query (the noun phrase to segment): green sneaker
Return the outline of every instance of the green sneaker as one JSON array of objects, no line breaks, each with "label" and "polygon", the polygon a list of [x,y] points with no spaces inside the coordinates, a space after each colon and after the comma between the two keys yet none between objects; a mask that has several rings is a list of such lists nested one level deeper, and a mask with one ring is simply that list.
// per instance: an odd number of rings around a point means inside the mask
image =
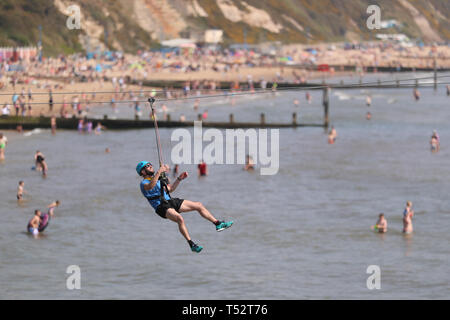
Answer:
[{"label": "green sneaker", "polygon": [[203,247],[196,244],[195,244],[192,246],[191,247],[192,252],[200,253],[202,251]]},{"label": "green sneaker", "polygon": [[222,222],[218,225],[216,225],[216,231],[218,231],[219,232],[232,226],[233,222],[233,221],[226,222],[224,221],[219,221]]}]

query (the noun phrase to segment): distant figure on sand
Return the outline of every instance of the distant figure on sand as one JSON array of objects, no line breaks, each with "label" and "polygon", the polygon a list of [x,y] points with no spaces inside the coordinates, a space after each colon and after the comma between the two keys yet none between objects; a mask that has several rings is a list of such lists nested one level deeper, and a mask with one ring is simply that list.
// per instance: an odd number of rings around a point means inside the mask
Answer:
[{"label": "distant figure on sand", "polygon": [[337,138],[337,133],[336,129],[332,126],[330,131],[328,135],[328,143],[330,144],[334,144]]},{"label": "distant figure on sand", "polygon": [[49,89],[49,112],[52,112],[53,110],[53,98],[52,91],[53,90]]},{"label": "distant figure on sand", "polygon": [[8,142],[8,140],[6,136],[1,133],[0,134],[0,161],[4,160],[5,158],[5,149]]},{"label": "distant figure on sand", "polygon": [[370,112],[367,112],[366,118],[367,120],[371,120],[372,115],[371,114]]},{"label": "distant figure on sand", "polygon": [[380,213],[379,216],[379,218],[376,224],[372,227],[374,231],[376,231],[380,233],[384,233],[387,232],[387,221],[383,213]]},{"label": "distant figure on sand", "polygon": [[412,233],[413,231],[412,219],[414,215],[414,211],[412,209],[412,202],[408,201],[406,204],[406,208],[404,209],[403,216],[403,233],[408,234]]}]

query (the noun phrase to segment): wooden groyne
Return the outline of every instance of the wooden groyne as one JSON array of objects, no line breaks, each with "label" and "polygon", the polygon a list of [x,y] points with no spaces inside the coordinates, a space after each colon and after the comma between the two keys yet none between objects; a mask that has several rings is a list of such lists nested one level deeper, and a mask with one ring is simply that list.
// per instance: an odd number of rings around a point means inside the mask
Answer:
[{"label": "wooden groyne", "polygon": [[[297,116],[294,112],[291,123],[266,123],[262,113],[260,117],[260,122],[234,122],[236,121],[220,122],[202,121],[202,126],[206,127],[223,129],[252,128],[285,128],[308,127],[327,127],[326,123],[311,124],[297,123]],[[19,126],[24,130],[30,130],[38,128],[45,129],[51,128],[51,118],[47,117],[10,117],[0,116],[0,130],[17,130]],[[153,120],[123,119],[109,119],[106,117],[102,119],[84,118],[84,123],[92,122],[94,129],[98,122],[109,130],[144,129],[153,128],[154,124]],[[74,130],[78,129],[79,118],[56,118],[56,125],[58,129]],[[183,121],[159,120],[157,125],[161,128],[170,128],[193,127],[195,121]],[[235,118],[230,115],[230,119]]]}]

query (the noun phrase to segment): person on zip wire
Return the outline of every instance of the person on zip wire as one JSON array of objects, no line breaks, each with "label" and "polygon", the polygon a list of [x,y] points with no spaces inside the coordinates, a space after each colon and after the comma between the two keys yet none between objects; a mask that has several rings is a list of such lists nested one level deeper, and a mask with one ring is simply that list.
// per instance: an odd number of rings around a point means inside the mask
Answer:
[{"label": "person on zip wire", "polygon": [[140,188],[143,195],[161,218],[168,219],[177,223],[180,232],[187,241],[190,247],[193,252],[199,253],[203,248],[192,241],[181,213],[192,211],[198,211],[201,216],[215,225],[217,231],[221,231],[232,226],[233,221],[225,222],[217,219],[206,209],[202,203],[178,198],[172,198],[170,195],[178,186],[180,182],[189,176],[186,171],[179,175],[174,183],[170,184],[165,174],[170,168],[166,165],[162,164],[156,173],[151,162],[142,161],[137,164],[136,170],[139,175],[143,177]]}]

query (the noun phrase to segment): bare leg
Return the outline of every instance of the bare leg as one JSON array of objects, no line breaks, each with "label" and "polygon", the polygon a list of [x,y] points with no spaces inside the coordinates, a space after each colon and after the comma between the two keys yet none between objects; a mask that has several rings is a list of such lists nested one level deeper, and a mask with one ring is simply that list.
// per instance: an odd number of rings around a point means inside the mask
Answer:
[{"label": "bare leg", "polygon": [[217,220],[204,206],[201,202],[195,202],[188,200],[184,200],[180,208],[180,212],[198,211],[202,217],[208,220],[214,224]]},{"label": "bare leg", "polygon": [[187,241],[191,240],[190,236],[187,229],[186,225],[185,225],[183,217],[172,208],[169,208],[166,212],[166,217],[170,220],[175,222],[178,224],[179,230],[180,232]]}]

